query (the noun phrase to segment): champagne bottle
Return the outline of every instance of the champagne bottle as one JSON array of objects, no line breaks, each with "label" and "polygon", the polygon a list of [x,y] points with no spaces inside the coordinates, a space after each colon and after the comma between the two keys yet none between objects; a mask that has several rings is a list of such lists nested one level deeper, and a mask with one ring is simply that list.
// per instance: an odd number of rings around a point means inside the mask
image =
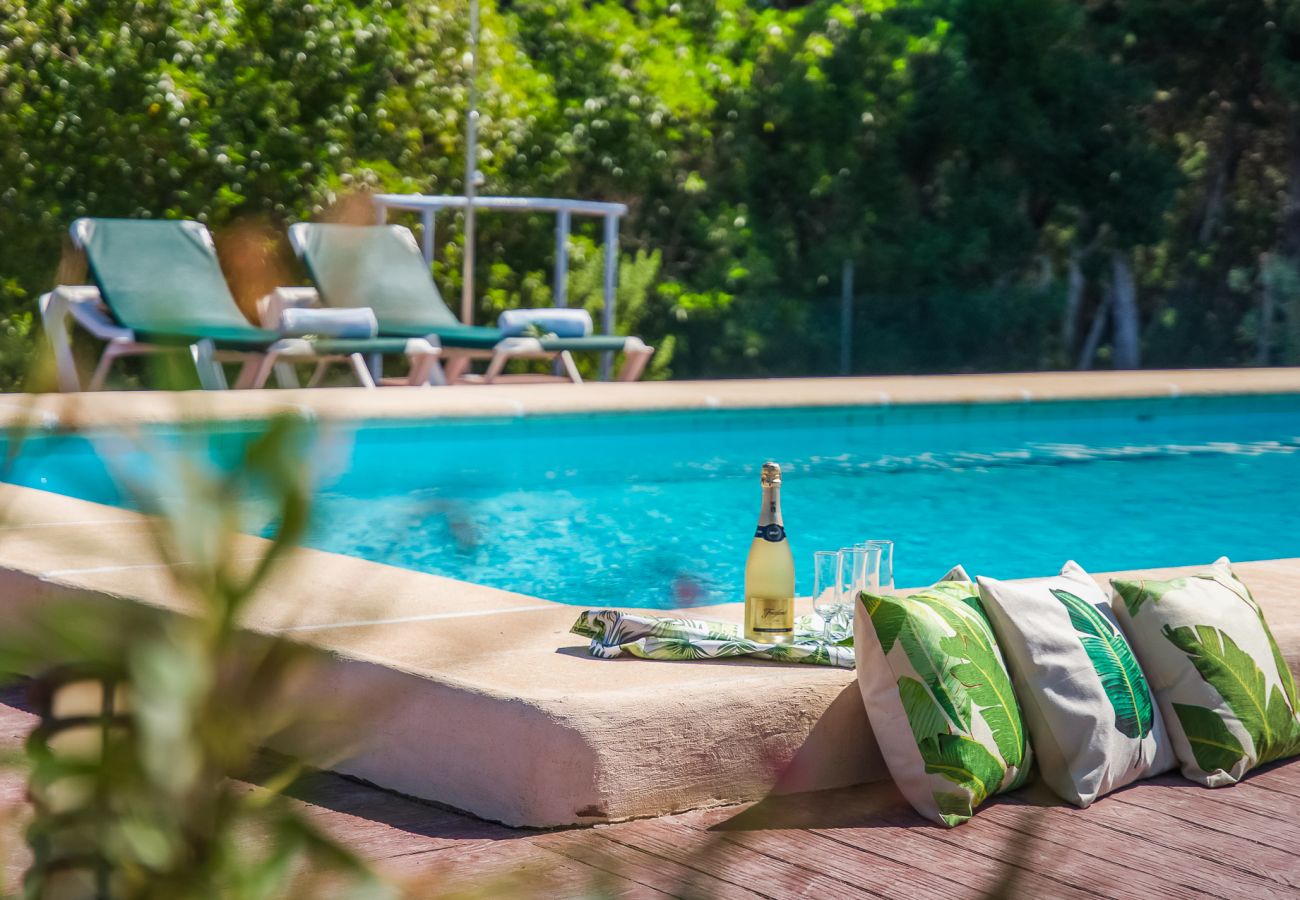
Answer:
[{"label": "champagne bottle", "polygon": [[765,643],[790,643],[794,635],[794,566],[782,519],[780,504],[781,471],[778,464],[770,462],[763,465],[761,474],[762,506],[745,568],[745,635],[748,639]]}]

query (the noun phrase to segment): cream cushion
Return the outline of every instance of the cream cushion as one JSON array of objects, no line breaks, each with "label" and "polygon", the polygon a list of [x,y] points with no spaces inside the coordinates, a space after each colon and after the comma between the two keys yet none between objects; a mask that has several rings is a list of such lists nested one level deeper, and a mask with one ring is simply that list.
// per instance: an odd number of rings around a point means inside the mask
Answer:
[{"label": "cream cushion", "polygon": [[980,596],[1008,665],[1023,710],[1043,780],[1062,798],[1084,808],[1102,795],[1137,780],[1167,771],[1176,762],[1161,717],[1137,658],[1117,622],[1106,595],[1080,566],[1070,561],[1058,576],[1015,582],[979,577]]}]

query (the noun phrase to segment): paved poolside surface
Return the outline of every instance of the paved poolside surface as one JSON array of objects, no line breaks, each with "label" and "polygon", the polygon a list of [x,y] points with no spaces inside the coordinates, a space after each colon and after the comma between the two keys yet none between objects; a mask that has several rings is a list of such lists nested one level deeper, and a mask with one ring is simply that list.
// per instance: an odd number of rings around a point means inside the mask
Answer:
[{"label": "paved poolside surface", "polygon": [[[322,772],[305,780],[293,791],[306,815],[416,897],[793,897],[977,898],[999,889],[1003,896],[1042,898],[1159,897],[1267,898],[1300,896],[1300,760],[1253,772],[1241,785],[1209,791],[1171,775],[1139,783],[1081,810],[1062,804],[1037,784],[993,802],[956,830],[922,821],[888,782],[585,829],[536,833],[504,828]],[[5,889],[15,891],[30,858],[18,835],[26,816],[21,772],[0,773],[0,840],[5,850]],[[34,723],[18,689],[0,692],[0,751],[16,750]]]}]

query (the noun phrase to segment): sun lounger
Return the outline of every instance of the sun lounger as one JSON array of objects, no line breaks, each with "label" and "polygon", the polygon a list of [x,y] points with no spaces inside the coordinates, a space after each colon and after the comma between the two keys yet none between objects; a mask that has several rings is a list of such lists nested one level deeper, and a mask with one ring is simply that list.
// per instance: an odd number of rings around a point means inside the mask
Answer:
[{"label": "sun lounger", "polygon": [[438,364],[439,349],[424,336],[338,339],[291,337],[252,325],[240,311],[225,281],[210,233],[204,225],[195,221],[82,218],[71,224],[73,241],[86,252],[94,286],[61,286],[41,298],[41,312],[54,352],[61,391],[81,389],[68,332],[68,319],[107,343],[88,387],[100,390],[115,359],[189,349],[204,389],[227,388],[222,362],[242,363],[236,388],[262,387],[278,364],[297,361],[317,362],[316,383],[331,362],[347,362],[363,386],[375,387],[364,357],[371,354],[402,355],[410,360],[409,384],[426,384]]},{"label": "sun lounger", "polygon": [[509,336],[499,328],[462,324],[444,303],[413,236],[406,227],[302,223],[289,227],[290,242],[304,262],[326,306],[372,308],[377,316],[381,336],[435,336],[441,345],[449,376],[454,379],[475,358],[490,360],[481,381],[494,381],[511,359],[560,359],[570,381],[582,381],[571,354],[575,352],[623,352],[625,361],[616,378],[621,381],[637,381],[654,350],[639,338],[603,335],[561,338],[557,337]]}]

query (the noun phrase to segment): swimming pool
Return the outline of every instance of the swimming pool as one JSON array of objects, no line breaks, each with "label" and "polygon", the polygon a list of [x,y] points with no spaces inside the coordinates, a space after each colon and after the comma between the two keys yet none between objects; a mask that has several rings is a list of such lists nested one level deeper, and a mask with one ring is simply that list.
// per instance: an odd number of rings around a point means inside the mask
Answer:
[{"label": "swimming pool", "polygon": [[[958,562],[972,572],[1010,578],[1055,572],[1067,557],[1093,570],[1203,563],[1225,553],[1237,560],[1300,556],[1300,394],[1252,397],[537,416],[503,419],[384,420],[324,430],[310,458],[320,486],[310,546],[574,604],[664,607],[739,599],[743,565],[758,506],[758,467],[768,458],[783,463],[783,506],[802,593],[811,590],[811,553],[873,536],[896,540],[899,585],[929,582]],[[239,426],[206,429],[157,428],[147,435],[155,457],[102,435],[47,435],[26,441],[7,480],[103,503],[129,506],[113,477],[125,473],[142,479],[163,470],[155,456],[200,451],[217,460],[248,437]]]}]

